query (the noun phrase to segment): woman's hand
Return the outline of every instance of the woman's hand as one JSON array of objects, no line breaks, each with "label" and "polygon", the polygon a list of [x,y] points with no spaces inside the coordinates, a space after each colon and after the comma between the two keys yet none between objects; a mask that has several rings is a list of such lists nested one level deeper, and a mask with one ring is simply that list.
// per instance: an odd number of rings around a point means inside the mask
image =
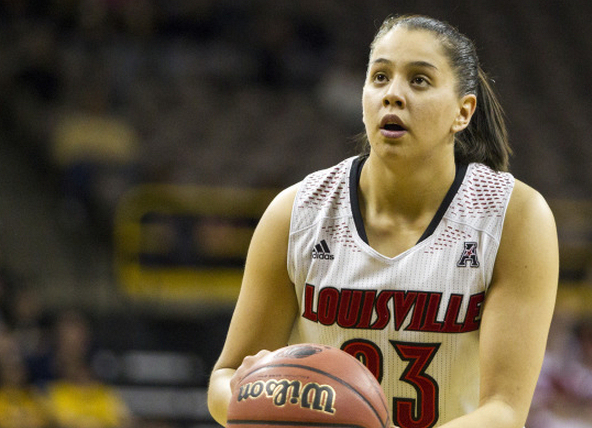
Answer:
[{"label": "woman's hand", "polygon": [[233,393],[240,382],[249,372],[252,367],[260,360],[267,355],[272,352],[268,350],[260,350],[257,354],[245,357],[240,366],[236,370],[234,374],[230,380],[230,388]]}]

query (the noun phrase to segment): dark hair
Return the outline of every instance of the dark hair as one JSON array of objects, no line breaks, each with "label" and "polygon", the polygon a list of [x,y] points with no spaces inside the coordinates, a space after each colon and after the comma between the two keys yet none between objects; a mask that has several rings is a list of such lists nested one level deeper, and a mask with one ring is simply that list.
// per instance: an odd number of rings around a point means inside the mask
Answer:
[{"label": "dark hair", "polygon": [[455,158],[457,162],[463,163],[480,162],[498,171],[507,171],[509,166],[509,158],[512,152],[509,145],[504,113],[490,80],[479,64],[479,60],[473,42],[450,24],[429,17],[417,15],[407,15],[403,16],[390,16],[383,22],[370,46],[370,57],[378,41],[391,30],[396,27],[401,27],[411,30],[424,30],[433,33],[440,41],[448,58],[457,79],[457,92],[460,97],[473,93],[477,98],[477,106],[469,125],[455,136]]}]

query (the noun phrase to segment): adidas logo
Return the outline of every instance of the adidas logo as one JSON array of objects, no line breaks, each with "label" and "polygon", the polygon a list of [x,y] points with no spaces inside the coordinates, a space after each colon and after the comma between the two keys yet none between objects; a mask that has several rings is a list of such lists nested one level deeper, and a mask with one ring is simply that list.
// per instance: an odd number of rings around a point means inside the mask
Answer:
[{"label": "adidas logo", "polygon": [[312,251],[312,259],[329,260],[333,260],[335,256],[331,254],[327,243],[324,239],[321,242],[316,245],[315,246]]}]

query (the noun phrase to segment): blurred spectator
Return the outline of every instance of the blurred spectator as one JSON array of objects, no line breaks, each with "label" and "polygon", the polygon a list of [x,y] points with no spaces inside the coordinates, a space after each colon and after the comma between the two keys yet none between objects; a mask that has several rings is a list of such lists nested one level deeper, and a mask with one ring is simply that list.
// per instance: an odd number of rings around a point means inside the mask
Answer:
[{"label": "blurred spectator", "polygon": [[48,404],[60,428],[125,428],[131,426],[132,418],[126,405],[113,388],[97,379],[94,375],[90,366],[88,357],[92,338],[89,322],[81,313],[74,311],[66,311],[60,315],[55,326],[55,341],[54,362],[57,378],[49,382],[47,386],[47,394]]},{"label": "blurred spectator", "polygon": [[127,407],[111,387],[94,379],[87,367],[69,367],[67,377],[50,383],[48,390],[48,404],[59,426],[66,428],[123,428],[131,426],[131,418]]},{"label": "blurred spectator", "polygon": [[24,283],[22,279],[15,275],[7,269],[0,269],[0,330],[10,335],[10,340],[14,342],[23,361],[26,366],[27,380],[33,384],[40,386],[47,377],[47,359],[49,351],[50,341],[48,335],[46,311],[40,299],[39,292]]},{"label": "blurred spectator", "polygon": [[0,334],[0,428],[47,428],[52,427],[50,413],[40,392],[34,388],[28,383],[27,370],[16,341],[9,332],[5,331]]},{"label": "blurred spectator", "polygon": [[35,290],[20,284],[19,288],[15,291],[11,304],[11,317],[9,327],[15,340],[17,342],[28,369],[31,382],[38,385],[42,384],[41,380],[45,378],[45,360],[48,354],[50,347],[50,341],[48,333],[48,317],[40,299],[39,293]]},{"label": "blurred spectator", "polygon": [[[64,196],[64,218],[70,222],[69,227],[74,228],[91,225],[102,227],[100,221],[111,217],[119,197],[128,187],[132,179],[134,165],[139,149],[139,140],[136,130],[124,117],[113,112],[108,91],[99,75],[94,80],[90,78],[85,87],[78,90],[76,103],[63,111],[54,127],[51,137],[51,159],[61,172]],[[99,223],[89,223],[90,220],[99,220]]]},{"label": "blurred spectator", "polygon": [[[558,347],[550,350],[545,357],[543,367],[535,393],[531,410],[526,428],[592,428],[592,317],[573,322],[575,326],[563,337],[563,347]],[[555,321],[555,328],[562,323],[561,319]],[[556,337],[559,332],[555,331]]]}]

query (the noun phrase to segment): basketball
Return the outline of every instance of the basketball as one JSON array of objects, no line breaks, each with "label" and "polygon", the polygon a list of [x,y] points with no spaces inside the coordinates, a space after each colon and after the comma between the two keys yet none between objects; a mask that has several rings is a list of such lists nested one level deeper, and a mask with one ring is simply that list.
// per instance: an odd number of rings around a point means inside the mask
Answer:
[{"label": "basketball", "polygon": [[285,347],[277,350],[259,360],[240,381],[232,396],[228,411],[227,427],[325,427],[388,428],[390,424],[389,413],[384,393],[379,383],[360,361],[343,351],[329,346],[312,344],[299,344]]}]

